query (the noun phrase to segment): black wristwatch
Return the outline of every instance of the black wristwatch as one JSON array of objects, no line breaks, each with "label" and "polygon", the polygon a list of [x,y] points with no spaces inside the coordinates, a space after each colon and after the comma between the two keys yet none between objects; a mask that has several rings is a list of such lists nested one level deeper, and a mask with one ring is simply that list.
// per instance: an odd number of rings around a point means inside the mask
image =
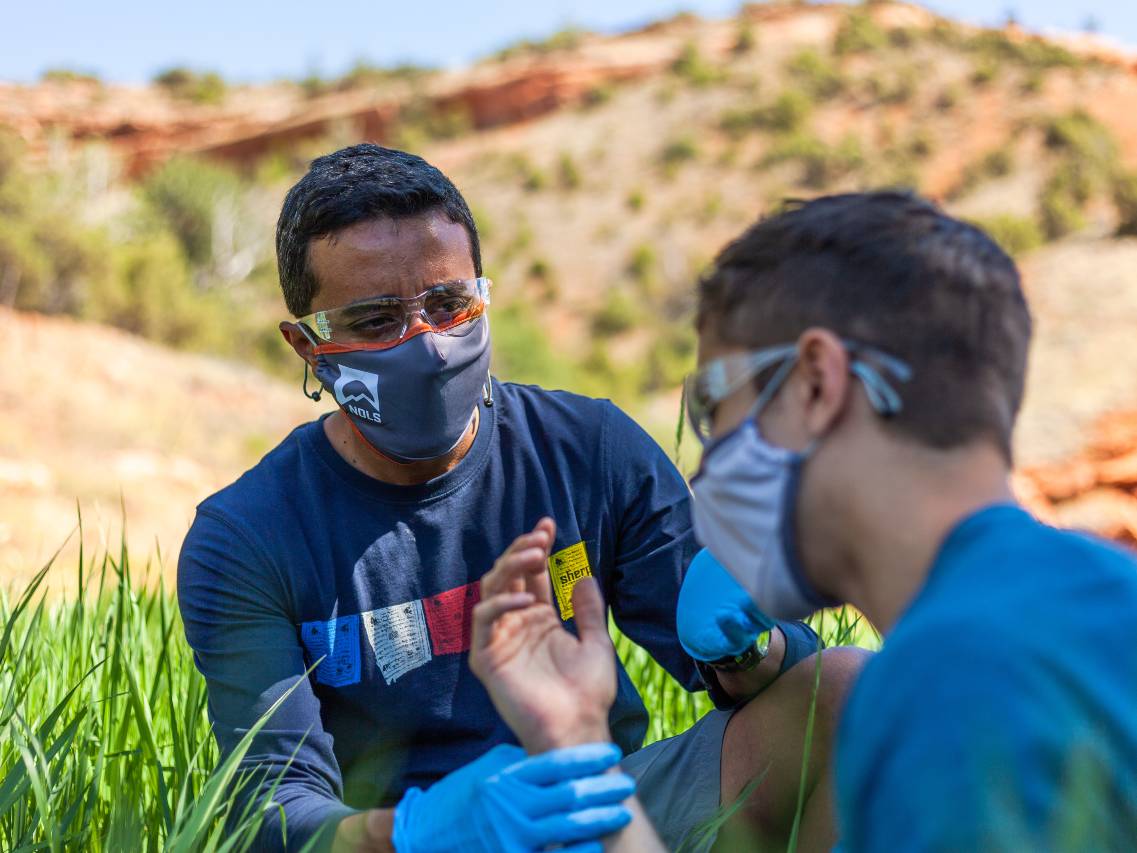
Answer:
[{"label": "black wristwatch", "polygon": [[770,642],[770,631],[768,630],[759,635],[754,644],[747,650],[738,656],[728,656],[708,663],[708,665],[719,671],[726,673],[746,672],[754,669],[768,655]]}]

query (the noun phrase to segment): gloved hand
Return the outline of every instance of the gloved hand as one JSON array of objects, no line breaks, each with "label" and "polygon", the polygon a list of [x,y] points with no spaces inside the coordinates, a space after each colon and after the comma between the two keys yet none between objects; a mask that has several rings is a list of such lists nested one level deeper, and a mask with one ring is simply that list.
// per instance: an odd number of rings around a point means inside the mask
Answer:
[{"label": "gloved hand", "polygon": [[760,611],[748,594],[705,547],[692,559],[680,590],[677,607],[677,630],[680,643],[690,656],[700,661],[711,662],[743,654],[752,647],[760,634],[773,628],[776,623]]},{"label": "gloved hand", "polygon": [[478,759],[444,777],[425,791],[411,787],[396,807],[392,840],[396,853],[434,853],[440,851],[531,853],[555,844],[572,853],[602,853],[599,839],[628,825],[632,813],[621,803],[634,792],[634,781],[628,775],[605,773],[621,759],[620,749],[613,744],[596,743],[555,750],[530,757],[519,746],[499,745]]}]

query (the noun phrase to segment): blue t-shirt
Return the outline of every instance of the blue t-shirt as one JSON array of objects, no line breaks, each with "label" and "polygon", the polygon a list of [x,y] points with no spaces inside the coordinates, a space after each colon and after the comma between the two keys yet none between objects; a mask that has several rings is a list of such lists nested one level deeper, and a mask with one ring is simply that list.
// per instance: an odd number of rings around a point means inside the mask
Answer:
[{"label": "blue t-shirt", "polygon": [[[495,403],[483,408],[474,446],[454,469],[423,485],[396,487],[354,470],[330,445],[320,420],[300,427],[237,482],[202,503],[181,551],[177,587],[187,638],[208,686],[210,715],[223,754],[320,657],[325,661],[291,694],[258,737],[244,764],[268,768],[270,781],[288,766],[274,799],[286,810],[290,847],[303,843],[319,826],[356,808],[394,804],[409,786],[425,787],[500,742],[517,742],[467,664],[470,612],[478,596],[478,582],[509,544],[547,514],[558,523],[550,573],[556,595],[567,606],[572,583],[587,572],[596,576],[617,626],[691,691],[704,686],[676,636],[675,611],[682,575],[695,551],[688,487],[659,446],[611,403],[525,386],[495,383]],[[641,747],[648,721],[643,703],[622,665],[610,721],[614,739],[626,753]],[[787,626],[787,667],[813,650],[814,636],[801,624]],[[262,834],[265,848],[279,847],[280,827],[273,816]]]},{"label": "blue t-shirt", "polygon": [[1130,849],[1137,841],[1137,653],[1137,559],[1090,537],[1045,527],[1016,506],[1002,505],[986,509],[961,522],[945,540],[925,585],[864,671],[850,697],[840,727],[836,761],[842,849],[849,851],[1093,850]]}]

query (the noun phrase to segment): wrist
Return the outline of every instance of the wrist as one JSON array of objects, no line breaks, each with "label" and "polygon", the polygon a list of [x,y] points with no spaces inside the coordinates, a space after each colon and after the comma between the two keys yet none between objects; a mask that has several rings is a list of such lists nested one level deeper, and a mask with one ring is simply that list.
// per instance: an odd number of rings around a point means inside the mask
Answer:
[{"label": "wrist", "polygon": [[613,741],[606,717],[600,719],[578,720],[574,724],[543,728],[524,740],[523,745],[529,754],[537,754],[555,749],[591,743],[607,743]]},{"label": "wrist", "polygon": [[713,670],[720,686],[732,699],[740,701],[750,699],[778,678],[786,652],[786,640],[779,627],[771,628],[768,652],[758,665],[748,671],[738,672],[726,672],[719,670]]},{"label": "wrist", "polygon": [[394,809],[372,809],[367,811],[351,815],[341,820],[337,826],[332,846],[333,853],[393,853],[396,849],[392,838],[394,815]]}]

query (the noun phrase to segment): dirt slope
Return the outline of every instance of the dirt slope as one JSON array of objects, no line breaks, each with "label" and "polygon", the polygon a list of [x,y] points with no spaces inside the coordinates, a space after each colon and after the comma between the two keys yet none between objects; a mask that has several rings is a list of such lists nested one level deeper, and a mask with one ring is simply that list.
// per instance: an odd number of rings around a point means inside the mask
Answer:
[{"label": "dirt slope", "polygon": [[[300,396],[300,372],[294,387],[242,367],[203,356],[176,353],[117,331],[61,319],[19,314],[0,308],[0,362],[5,366],[0,373],[0,584],[19,583],[59,547],[76,524],[76,500],[83,512],[87,547],[97,547],[108,537],[116,544],[121,517],[120,499],[125,506],[132,552],[142,561],[159,545],[164,555],[175,554],[199,500],[234,479],[297,425],[314,417],[320,408]],[[64,570],[53,574],[56,584],[70,583],[77,537],[60,561]]]}]

